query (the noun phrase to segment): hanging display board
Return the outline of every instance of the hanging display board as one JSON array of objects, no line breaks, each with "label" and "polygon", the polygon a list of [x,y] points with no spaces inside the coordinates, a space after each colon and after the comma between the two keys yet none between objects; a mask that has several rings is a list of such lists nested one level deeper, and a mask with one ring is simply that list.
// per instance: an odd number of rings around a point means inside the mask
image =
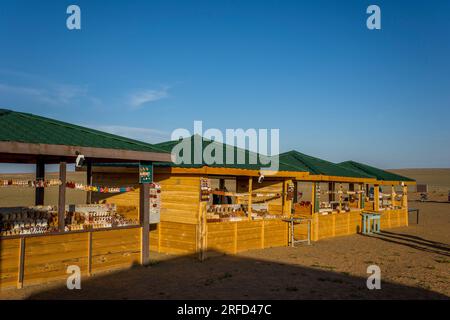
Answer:
[{"label": "hanging display board", "polygon": [[151,163],[140,162],[139,165],[139,183],[143,183],[145,184],[152,183],[153,179],[153,164]]},{"label": "hanging display board", "polygon": [[150,186],[149,193],[149,216],[150,214],[149,220],[151,224],[158,223],[160,222],[161,200],[161,187],[160,185],[156,183],[152,183]]}]

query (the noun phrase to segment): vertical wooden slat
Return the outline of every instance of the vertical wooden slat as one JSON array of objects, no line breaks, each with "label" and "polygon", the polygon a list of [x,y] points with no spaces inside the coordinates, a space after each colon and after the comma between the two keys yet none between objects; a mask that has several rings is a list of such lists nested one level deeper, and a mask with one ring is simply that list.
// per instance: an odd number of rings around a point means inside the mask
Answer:
[{"label": "vertical wooden slat", "polygon": [[253,178],[251,177],[249,177],[248,190],[249,195],[248,196],[248,220],[251,220],[252,218],[252,198],[253,186],[252,188]]},{"label": "vertical wooden slat", "polygon": [[[162,252],[161,251],[161,222],[157,225],[158,231],[158,253]],[[196,224],[196,228],[198,227]],[[197,232],[196,233],[197,235]]]},{"label": "vertical wooden slat", "polygon": [[379,185],[374,185],[374,211],[379,211],[379,202],[380,204],[379,197]]},{"label": "vertical wooden slat", "polygon": [[[86,178],[86,182],[88,185],[92,185],[92,161],[88,161],[87,164]],[[89,190],[86,194],[86,202],[87,204],[91,204],[92,202],[92,192],[90,191]]]},{"label": "vertical wooden slat", "polygon": [[236,254],[238,250],[237,243],[238,245],[238,224],[236,221],[234,224],[234,253]]},{"label": "vertical wooden slat", "polygon": [[265,239],[265,229],[264,231],[265,227],[264,220],[262,220],[261,227],[261,248],[264,248],[265,246],[264,237]]},{"label": "vertical wooden slat", "polygon": [[[45,179],[45,163],[43,159],[39,158],[36,163],[36,180]],[[35,205],[44,205],[44,199],[45,189],[42,187],[38,187],[40,188],[35,188]]]},{"label": "vertical wooden slat", "polygon": [[24,277],[24,273],[25,253],[25,247],[26,243],[25,242],[25,238],[20,238],[19,258],[18,275],[18,279],[17,288],[21,289],[22,288],[23,288]]},{"label": "vertical wooden slat", "polygon": [[93,248],[92,239],[92,232],[88,232],[87,237],[88,235],[88,275],[91,276],[92,274],[92,246]]},{"label": "vertical wooden slat", "polygon": [[150,230],[149,215],[149,184],[145,183],[140,183],[140,207],[139,211],[141,227],[141,265],[148,265],[149,261],[149,234]]},{"label": "vertical wooden slat", "polygon": [[66,162],[61,162],[60,164],[59,177],[62,183],[59,187],[58,208],[58,229],[60,232],[64,232],[65,224],[65,217],[66,185]]}]

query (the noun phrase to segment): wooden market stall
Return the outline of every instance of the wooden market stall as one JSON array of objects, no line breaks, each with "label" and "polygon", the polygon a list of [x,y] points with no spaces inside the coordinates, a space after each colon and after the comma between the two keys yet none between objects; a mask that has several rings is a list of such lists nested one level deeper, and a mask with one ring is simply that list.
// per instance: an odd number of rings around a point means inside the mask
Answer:
[{"label": "wooden market stall", "polygon": [[371,166],[353,161],[339,162],[339,166],[349,169],[362,174],[370,175],[376,178],[376,182],[370,188],[370,184],[366,184],[366,198],[365,209],[381,213],[381,228],[390,228],[408,225],[408,185],[416,185],[416,181],[410,178],[396,174]]},{"label": "wooden market stall", "polygon": [[[161,223],[151,233],[151,248],[160,252],[182,254],[200,253],[201,258],[206,251],[218,251],[228,253],[235,253],[251,249],[286,245],[288,240],[288,227],[283,218],[290,217],[293,192],[293,179],[305,177],[307,173],[280,162],[280,169],[275,175],[270,175],[269,169],[260,163],[251,164],[249,160],[252,155],[249,151],[210,141],[202,138],[200,152],[215,146],[225,155],[230,150],[237,160],[238,152],[243,152],[245,161],[240,164],[206,164],[202,159],[200,163],[195,162],[195,153],[191,151],[189,157],[190,163],[155,163],[154,181],[161,185]],[[95,183],[126,180],[137,174],[136,164],[121,165],[109,164],[95,167],[93,175]],[[180,141],[170,141],[154,145],[170,153]],[[128,202],[132,200],[121,195],[111,197],[108,201],[121,201]],[[194,149],[194,142],[198,137],[194,136],[184,141]],[[111,166],[115,167],[116,172],[111,174]]]},{"label": "wooden market stall", "polygon": [[[154,181],[162,186],[161,223],[150,232],[151,249],[159,252],[181,254],[191,254],[198,253],[202,259],[207,251],[217,251],[227,253],[233,253],[253,249],[288,245],[290,237],[287,218],[296,217],[308,218],[311,222],[312,240],[316,241],[325,238],[353,234],[361,231],[361,214],[369,200],[365,190],[365,185],[380,183],[375,176],[293,151],[279,155],[279,171],[272,175],[264,174],[266,168],[259,163],[249,164],[250,151],[244,150],[246,162],[239,164],[206,164],[203,160],[196,164],[194,152],[189,152],[189,163],[155,163]],[[93,179],[100,184],[131,179],[138,174],[136,164],[105,164],[94,168]],[[397,209],[392,208],[383,215],[382,224],[383,228],[405,225],[405,220]],[[111,196],[108,201],[129,203],[136,200],[137,190],[134,194]],[[175,150],[180,141],[169,141],[154,146],[170,152]],[[303,224],[295,228],[295,237],[305,238],[307,234],[307,224]],[[300,185],[307,185],[309,189],[309,200],[300,199],[298,190]],[[234,155],[239,149],[221,143],[218,147],[224,155],[231,148]],[[200,152],[210,148],[214,142],[202,139]],[[194,137],[182,140],[194,150],[193,140],[200,137]],[[176,154],[179,158],[184,155]]]},{"label": "wooden market stall", "polygon": [[[412,179],[391,174],[383,170],[371,167],[372,170],[362,170],[348,164],[336,164],[328,161],[303,154],[296,150],[280,154],[280,160],[288,164],[302,168],[308,168],[309,175],[306,179],[298,180],[296,184],[297,190],[294,202],[294,215],[309,217],[312,221],[312,240],[316,241],[325,238],[352,234],[361,232],[362,228],[361,213],[366,212],[374,212],[381,213],[381,229],[404,226],[408,226],[407,193],[406,184],[414,183]],[[399,184],[404,186],[404,191],[400,200],[396,199],[394,194],[394,201],[383,207],[371,205],[368,185],[374,185],[376,194],[378,190],[378,186],[384,184],[392,184],[394,180]],[[300,184],[310,189],[305,199],[297,197],[303,193],[298,191]],[[304,226],[296,230],[301,237],[306,233]],[[391,180],[386,180],[387,176]]]},{"label": "wooden market stall", "polygon": [[[126,185],[112,187],[107,185],[98,186],[92,184],[91,168],[98,162],[140,162],[145,169],[153,161],[170,161],[170,154],[144,143],[114,135],[30,114],[0,109],[0,162],[5,163],[36,164],[36,174],[34,179],[25,181],[16,179],[1,180],[0,192],[9,188],[20,193],[23,188],[31,188],[35,190],[35,206],[0,207],[0,289],[15,286],[20,287],[24,285],[37,284],[56,279],[67,278],[67,266],[74,265],[79,267],[82,275],[89,275],[100,271],[128,267],[136,263],[146,265],[149,261],[150,196],[151,188],[145,175],[138,176]],[[137,201],[130,206],[112,203],[91,203],[92,196],[99,193],[124,195],[133,190],[139,190]],[[67,165],[76,162],[80,165],[83,161],[87,166],[86,184],[68,182],[66,173]],[[66,203],[66,188],[86,191],[86,203]],[[59,179],[47,180],[45,172],[45,164],[59,164]],[[45,188],[58,188],[58,203],[45,204]]]}]

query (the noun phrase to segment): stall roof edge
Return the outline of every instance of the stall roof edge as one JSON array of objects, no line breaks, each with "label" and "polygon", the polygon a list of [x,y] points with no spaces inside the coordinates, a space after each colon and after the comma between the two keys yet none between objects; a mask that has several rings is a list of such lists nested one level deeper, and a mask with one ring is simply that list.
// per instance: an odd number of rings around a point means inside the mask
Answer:
[{"label": "stall roof edge", "polygon": [[69,123],[36,115],[29,113],[20,112],[6,109],[0,109],[0,141],[7,142],[14,142],[34,144],[62,145],[73,146],[111,149],[160,153],[167,153],[166,151],[151,144],[136,140]]},{"label": "stall roof edge", "polygon": [[339,166],[372,175],[379,181],[384,181],[415,182],[415,180],[404,176],[400,175],[381,169],[365,164],[349,160],[350,161],[345,161],[338,164]]}]

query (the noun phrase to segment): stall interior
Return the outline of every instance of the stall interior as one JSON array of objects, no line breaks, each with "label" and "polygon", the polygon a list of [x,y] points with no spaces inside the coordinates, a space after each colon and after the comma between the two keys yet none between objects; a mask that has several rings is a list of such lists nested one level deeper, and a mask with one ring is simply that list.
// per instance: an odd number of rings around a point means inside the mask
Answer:
[{"label": "stall interior", "polygon": [[[15,194],[15,197],[8,197],[8,201],[2,201],[4,206],[0,208],[0,237],[51,233],[60,231],[58,220],[59,204],[55,204],[58,200],[59,189],[63,188],[67,190],[69,201],[76,201],[76,204],[64,204],[64,232],[100,229],[140,225],[138,208],[123,203],[115,204],[113,196],[119,194],[126,198],[126,194],[137,192],[133,186],[120,187],[117,183],[113,186],[95,186],[86,184],[80,181],[61,181],[60,179],[48,178],[55,174],[50,173],[44,178],[36,178],[30,175],[25,177],[0,180],[0,187],[3,195]],[[149,198],[151,216],[159,214],[160,206],[160,186],[156,184],[151,185]],[[91,197],[92,193],[103,194],[98,197]],[[36,203],[36,205],[24,205],[24,203]],[[73,173],[74,177],[84,173]],[[34,199],[35,194],[40,195]]]},{"label": "stall interior", "polygon": [[362,207],[361,201],[365,193],[364,189],[360,184],[356,185],[352,183],[320,182],[306,182],[302,181],[297,183],[296,201],[294,203],[294,215],[311,215],[313,212],[313,208],[314,196],[317,200],[317,207],[315,211],[323,215],[326,215],[332,213],[343,213],[358,210]]},{"label": "stall interior", "polygon": [[[258,190],[258,184],[257,179],[250,178],[250,180],[232,177],[217,177],[211,176],[207,178],[201,178],[201,193],[202,200],[207,202],[206,210],[207,222],[216,222],[239,221],[250,220],[273,219],[279,217],[279,214],[272,213],[270,209],[270,203],[281,201],[283,194],[282,190],[274,191]],[[249,190],[249,183],[255,183],[255,190]],[[293,193],[293,189],[289,192]]]}]

